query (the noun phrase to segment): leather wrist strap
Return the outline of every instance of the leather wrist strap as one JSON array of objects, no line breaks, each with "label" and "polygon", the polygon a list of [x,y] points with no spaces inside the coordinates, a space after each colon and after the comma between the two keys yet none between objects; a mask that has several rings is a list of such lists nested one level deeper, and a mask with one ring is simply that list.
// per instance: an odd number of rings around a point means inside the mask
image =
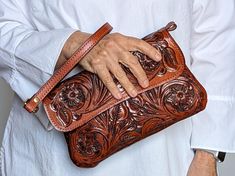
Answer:
[{"label": "leather wrist strap", "polygon": [[91,49],[106,35],[111,32],[112,28],[111,24],[106,23],[100,28],[83,43],[67,61],[61,66],[45,84],[40,88],[38,92],[25,102],[24,107],[28,112],[37,112],[39,103],[43,100],[58,83],[73,69],[86,54],[88,54]]}]

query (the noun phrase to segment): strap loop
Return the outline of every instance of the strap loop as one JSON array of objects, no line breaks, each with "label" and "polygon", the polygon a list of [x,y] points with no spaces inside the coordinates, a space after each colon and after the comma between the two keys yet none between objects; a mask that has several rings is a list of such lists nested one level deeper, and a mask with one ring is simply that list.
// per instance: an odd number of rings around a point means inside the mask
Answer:
[{"label": "strap loop", "polygon": [[67,61],[60,67],[44,85],[40,88],[38,92],[25,102],[24,107],[28,112],[37,112],[38,108],[38,106],[42,101],[51,91],[74,67],[78,64],[81,59],[85,57],[85,55],[89,53],[96,44],[106,35],[111,32],[112,28],[112,26],[108,23],[106,23],[100,28],[83,43]]}]

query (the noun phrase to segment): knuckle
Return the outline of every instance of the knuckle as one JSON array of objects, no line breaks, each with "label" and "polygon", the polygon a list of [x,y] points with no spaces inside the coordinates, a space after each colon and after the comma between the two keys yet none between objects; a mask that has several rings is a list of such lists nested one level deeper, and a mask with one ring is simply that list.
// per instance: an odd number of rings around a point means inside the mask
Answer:
[{"label": "knuckle", "polygon": [[116,78],[120,81],[122,82],[127,79],[127,77],[125,73],[122,69],[123,68],[113,68],[113,73]]},{"label": "knuckle", "polygon": [[98,56],[103,57],[107,57],[108,56],[108,52],[105,50],[103,49],[98,52]]},{"label": "knuckle", "polygon": [[129,61],[129,65],[131,66],[135,66],[139,65],[139,61],[135,58],[131,58]]},{"label": "knuckle", "polygon": [[110,39],[106,41],[105,46],[105,47],[109,48],[113,48],[116,44],[114,40],[112,39]]},{"label": "knuckle", "polygon": [[126,80],[126,75],[122,73],[116,73],[115,76],[118,80],[122,82]]},{"label": "knuckle", "polygon": [[103,80],[103,82],[105,85],[110,87],[112,85],[113,81],[113,80],[108,77],[104,77]]},{"label": "knuckle", "polygon": [[130,91],[130,90],[134,89],[132,84],[129,79],[127,79],[122,82],[121,83],[123,87],[126,91]]},{"label": "knuckle", "polygon": [[101,65],[102,63],[102,59],[98,57],[95,58],[90,61],[91,65],[96,66],[97,65]]}]

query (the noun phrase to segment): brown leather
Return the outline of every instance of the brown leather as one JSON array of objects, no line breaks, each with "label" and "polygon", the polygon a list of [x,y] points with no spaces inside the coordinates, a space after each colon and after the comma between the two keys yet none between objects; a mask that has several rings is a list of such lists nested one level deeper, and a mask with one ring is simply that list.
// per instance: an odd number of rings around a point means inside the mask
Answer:
[{"label": "brown leather", "polygon": [[[55,89],[53,90],[51,94],[43,100],[44,107],[47,113],[48,117],[50,121],[57,130],[64,132],[74,130],[74,129],[83,125],[89,121],[95,116],[101,113],[115,105],[129,98],[130,98],[124,91],[122,92],[123,96],[122,100],[118,100],[113,97],[108,90],[95,74],[92,74],[86,71],[85,71],[67,80]],[[128,76],[131,81],[136,87],[139,94],[155,87],[179,76],[183,71],[185,66],[183,53],[177,48],[180,48],[176,46],[174,50],[177,50],[173,59],[174,63],[170,63],[168,60],[164,59],[159,63],[154,62],[149,59],[146,61],[142,59],[141,64],[144,68],[150,81],[149,87],[145,89],[141,88],[132,74],[128,74]],[[165,55],[171,54],[167,51],[171,52],[170,48],[171,48],[177,45],[174,40],[172,40],[169,34],[165,29],[161,32],[165,35],[165,39],[160,32],[146,37],[143,39],[153,45],[158,45],[159,50],[161,46],[165,43],[170,46],[167,49],[163,50]],[[70,86],[73,85],[76,84],[85,94],[82,103],[80,99],[80,105],[76,104],[76,107],[69,107],[62,101],[61,103],[61,97],[60,93],[69,94],[74,88]],[[168,66],[168,71],[163,75],[159,74],[158,76],[154,76],[159,73],[164,66]],[[154,64],[160,68],[153,68],[149,71],[148,65],[145,64],[150,61],[150,64]],[[72,114],[77,117],[75,121],[72,117],[67,117],[60,114]],[[170,23],[167,27],[169,30],[176,25]],[[135,52],[133,54],[141,57],[141,53]],[[105,100],[101,101],[101,97],[105,95]],[[160,42],[156,43],[157,39]],[[67,112],[60,112],[65,111]]]},{"label": "brown leather", "polygon": [[35,112],[38,110],[38,106],[39,104],[58,83],[68,74],[91,49],[107,34],[111,32],[112,28],[111,24],[106,23],[99,29],[82,44],[75,52],[72,56],[72,57],[67,60],[53,75],[39,90],[39,91],[28,100],[25,102],[24,107],[28,112]]},{"label": "brown leather", "polygon": [[[134,98],[130,97],[122,90],[123,99],[119,100],[114,99],[111,94],[99,78],[94,74],[84,71],[62,82],[47,95],[43,101],[44,108],[50,121],[57,130],[63,131],[67,142],[71,159],[78,167],[93,167],[103,160],[116,152],[165,128],[175,123],[193,115],[201,111],[206,107],[207,99],[206,91],[189,70],[185,64],[184,56],[180,48],[169,33],[176,28],[175,23],[171,22],[165,27],[143,38],[147,42],[158,49],[161,53],[163,59],[159,62],[155,62],[143,54],[138,51],[132,51],[132,54],[136,56],[146,73],[150,82],[150,86],[144,89],[139,86],[137,81],[128,68],[122,66],[128,77],[138,90],[138,96]],[[118,87],[123,90],[117,80],[115,80]]]}]

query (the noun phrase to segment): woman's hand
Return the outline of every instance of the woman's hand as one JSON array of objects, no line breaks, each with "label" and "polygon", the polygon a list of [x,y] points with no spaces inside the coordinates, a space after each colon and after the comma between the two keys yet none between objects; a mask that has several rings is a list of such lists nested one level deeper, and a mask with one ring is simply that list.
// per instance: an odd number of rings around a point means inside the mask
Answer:
[{"label": "woman's hand", "polygon": [[213,155],[204,151],[200,150],[197,150],[193,160],[189,168],[189,170],[187,176],[217,176],[216,161]]},{"label": "woman's hand", "polygon": [[[80,62],[80,64],[84,69],[97,74],[102,81],[112,94],[115,98],[119,99],[123,96],[120,91],[117,87],[112,78],[111,74],[113,74],[115,77],[130,96],[134,97],[137,95],[137,91],[126,75],[120,64],[120,63],[128,67],[133,74],[137,79],[139,84],[144,88],[148,87],[149,83],[146,74],[138,61],[138,59],[129,52],[137,50],[147,55],[151,58],[156,61],[160,61],[161,57],[160,52],[156,49],[144,41],[133,37],[125,36],[121,34],[117,33],[113,33],[105,36]],[[69,58],[76,50],[90,35],[86,33],[81,32],[77,31],[68,40],[65,45],[62,51],[60,58]],[[58,65],[61,65],[59,61],[58,60]]]}]

